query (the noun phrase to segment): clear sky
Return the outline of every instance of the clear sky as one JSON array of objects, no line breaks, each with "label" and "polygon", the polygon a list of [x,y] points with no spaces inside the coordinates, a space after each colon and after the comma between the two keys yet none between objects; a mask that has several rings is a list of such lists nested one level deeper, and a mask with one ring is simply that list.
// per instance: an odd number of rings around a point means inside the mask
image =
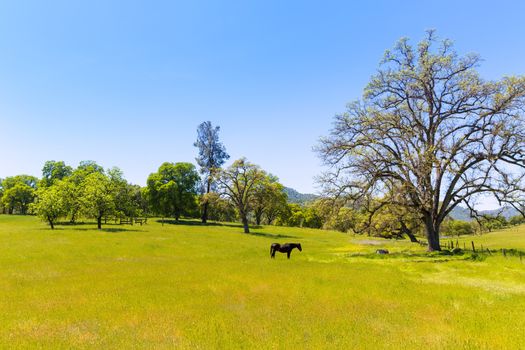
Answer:
[{"label": "clear sky", "polygon": [[435,28],[439,36],[453,39],[460,53],[477,52],[485,59],[480,71],[489,80],[512,74],[525,74],[525,2],[521,1],[317,1],[108,1],[39,1],[14,0],[0,2],[0,177],[24,173],[40,176],[45,160],[63,160],[74,167],[82,160],[94,160],[106,167],[119,166],[131,182],[144,185],[148,174],[156,170],[163,161],[194,161],[197,152],[193,146],[198,123],[207,120],[222,127],[221,138],[233,160],[242,156],[280,177],[281,182],[302,192],[316,191],[313,177],[321,172],[320,162],[312,149],[319,137],[328,132],[334,114],[344,111],[347,102],[359,98],[369,78],[375,71],[384,51],[404,36],[420,41],[426,29]]}]

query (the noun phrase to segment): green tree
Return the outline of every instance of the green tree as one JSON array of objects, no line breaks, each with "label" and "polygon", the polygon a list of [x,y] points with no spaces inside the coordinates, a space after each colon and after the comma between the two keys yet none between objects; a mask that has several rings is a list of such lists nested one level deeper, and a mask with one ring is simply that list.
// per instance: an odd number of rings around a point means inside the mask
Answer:
[{"label": "green tree", "polygon": [[480,232],[490,232],[501,229],[507,226],[508,223],[505,217],[501,215],[497,215],[483,214],[480,218],[476,218],[479,228]]},{"label": "green tree", "polygon": [[325,227],[331,229],[337,230],[346,233],[355,228],[357,219],[357,216],[355,212],[352,208],[345,207],[341,207],[336,210],[333,214],[329,216],[326,222]]},{"label": "green tree", "polygon": [[86,176],[81,185],[82,193],[81,199],[83,204],[82,209],[85,215],[89,217],[94,217],[97,221],[98,230],[102,228],[102,218],[113,213],[115,206],[115,196],[114,187],[109,177],[102,173],[95,171]]},{"label": "green tree", "polygon": [[284,191],[284,186],[278,182],[278,178],[271,174],[263,173],[263,178],[255,186],[252,202],[252,206],[255,218],[256,224],[260,226],[263,216],[265,215],[269,224],[274,220],[278,213],[286,203],[287,199],[287,195]]},{"label": "green tree", "polygon": [[187,214],[191,213],[197,208],[197,187],[200,179],[194,165],[190,163],[170,163],[166,162],[160,166],[157,173],[150,174],[147,181],[147,193],[152,209],[159,214],[169,217],[173,217],[178,221],[181,216]]},{"label": "green tree", "polygon": [[4,189],[2,184],[3,180],[4,179],[0,178],[0,213],[4,214],[6,213],[6,209],[4,205],[2,200],[4,192]]},{"label": "green tree", "polygon": [[72,174],[73,170],[70,166],[68,166],[62,161],[55,161],[51,160],[46,162],[42,170],[42,178],[39,184],[41,188],[42,187],[47,187],[52,185],[55,181],[64,179]]},{"label": "green tree", "polygon": [[446,235],[451,236],[470,235],[475,233],[474,228],[471,222],[460,220],[445,220],[442,225],[442,233]]},{"label": "green tree", "polygon": [[217,221],[226,222],[233,222],[238,219],[236,211],[235,206],[230,200],[223,198],[217,193],[212,192],[203,195],[207,198],[204,199],[209,202],[209,219]]},{"label": "green tree", "polygon": [[303,227],[304,221],[304,208],[300,205],[295,203],[292,203],[288,204],[289,214],[287,218],[285,218],[284,224],[288,226]]},{"label": "green tree", "polygon": [[2,182],[3,195],[2,196],[2,205],[9,214],[18,213],[24,215],[28,213],[29,206],[34,200],[38,179],[35,177],[27,175],[18,175],[11,177],[6,177]]},{"label": "green tree", "polygon": [[[219,169],[230,156],[227,153],[224,145],[219,140],[220,126],[213,127],[210,121],[206,121],[199,125],[197,131],[197,140],[193,145],[199,149],[199,156],[195,159],[200,167],[200,173],[202,174],[204,183],[204,194],[209,194],[212,190],[215,172]],[[207,200],[208,196],[204,196],[201,201],[202,207],[202,222],[206,224],[208,217],[208,212],[209,204]]]},{"label": "green tree", "polygon": [[[346,113],[336,116],[331,135],[321,140],[318,150],[322,158],[330,168],[321,178],[326,192],[356,202],[362,202],[366,197],[375,196],[379,207],[386,203],[402,206],[416,213],[425,229],[429,251],[440,250],[440,227],[443,221],[457,205],[461,203],[471,208],[477,196],[483,194],[495,196],[501,202],[517,205],[522,200],[525,162],[525,123],[522,113],[525,103],[525,77],[506,77],[499,81],[484,81],[475,70],[481,61],[477,55],[459,56],[448,40],[439,41],[430,31],[415,49],[403,38],[392,51],[387,51],[378,72],[366,87],[363,100],[349,104]],[[506,170],[509,166],[516,169],[511,173]]]},{"label": "green tree", "polygon": [[319,229],[323,227],[323,219],[320,214],[320,213],[317,212],[316,207],[310,205],[305,208],[304,213],[304,221],[303,225],[304,227],[315,228]]},{"label": "green tree", "polygon": [[39,188],[36,192],[36,199],[32,206],[32,208],[35,214],[42,219],[48,222],[52,230],[53,229],[57,220],[61,217],[67,215],[67,207],[66,207],[69,194],[68,188],[69,184],[65,181],[55,180],[52,186],[44,187]]},{"label": "green tree", "polygon": [[509,220],[509,224],[514,226],[519,225],[525,223],[525,218],[522,216],[524,215],[514,215],[516,216],[512,216]]},{"label": "green tree", "polygon": [[114,195],[115,206],[114,214],[118,217],[129,217],[131,218],[136,217],[142,214],[141,205],[141,194],[140,187],[132,185],[125,180],[123,173],[119,168],[114,167],[114,168],[108,170],[107,175],[110,181],[112,191]]},{"label": "green tree", "polygon": [[217,181],[221,194],[227,197],[233,202],[237,209],[242,222],[245,233],[249,233],[249,225],[248,216],[252,208],[253,199],[257,185],[264,180],[265,174],[258,166],[249,162],[244,158],[237,160],[229,167],[218,172]]},{"label": "green tree", "polygon": [[83,191],[84,182],[88,175],[96,172],[105,176],[104,168],[93,161],[81,161],[79,165],[72,173],[69,177],[63,179],[69,183],[67,189],[69,194],[66,206],[68,209],[68,214],[71,223],[75,223],[84,206]]}]

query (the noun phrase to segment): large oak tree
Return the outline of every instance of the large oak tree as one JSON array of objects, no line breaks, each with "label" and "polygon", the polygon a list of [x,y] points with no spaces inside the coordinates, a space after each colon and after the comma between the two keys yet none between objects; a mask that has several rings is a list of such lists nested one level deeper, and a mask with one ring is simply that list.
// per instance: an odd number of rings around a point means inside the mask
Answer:
[{"label": "large oak tree", "polygon": [[440,250],[439,236],[441,222],[459,203],[475,210],[476,200],[485,195],[493,195],[501,202],[508,202],[519,208],[525,163],[525,127],[523,115],[525,100],[525,77],[506,77],[497,81],[486,81],[476,72],[481,59],[476,55],[459,56],[449,40],[438,40],[431,31],[415,48],[405,39],[400,40],[392,51],[387,51],[379,69],[366,88],[363,99],[349,104],[345,113],[336,116],[330,135],[322,139],[318,151],[330,169],[321,177],[326,189],[333,195],[346,198],[362,206],[373,203],[372,214],[379,206],[394,205],[403,207],[418,215],[425,227],[429,251]]}]

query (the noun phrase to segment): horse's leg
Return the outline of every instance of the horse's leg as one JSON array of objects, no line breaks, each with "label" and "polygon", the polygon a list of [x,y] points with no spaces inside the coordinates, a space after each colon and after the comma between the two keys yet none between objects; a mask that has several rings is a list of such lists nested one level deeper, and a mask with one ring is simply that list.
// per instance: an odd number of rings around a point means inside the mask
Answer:
[{"label": "horse's leg", "polygon": [[291,250],[287,252],[287,258],[290,259]]}]

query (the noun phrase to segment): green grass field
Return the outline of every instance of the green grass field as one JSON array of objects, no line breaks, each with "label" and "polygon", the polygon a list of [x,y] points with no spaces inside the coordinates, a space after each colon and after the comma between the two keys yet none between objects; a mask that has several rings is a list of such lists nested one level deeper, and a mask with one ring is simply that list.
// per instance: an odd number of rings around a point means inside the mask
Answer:
[{"label": "green grass field", "polygon": [[[525,262],[514,256],[506,258],[498,254],[481,259],[471,259],[470,254],[454,256],[430,256],[424,252],[425,248],[403,241],[385,241],[327,231],[268,226],[253,230],[253,234],[247,235],[234,225],[160,224],[154,221],[144,226],[107,225],[103,231],[97,231],[94,224],[61,227],[52,231],[35,217],[0,216],[0,348],[180,348],[203,349],[258,348],[331,349],[404,348],[515,349],[525,347]],[[490,234],[463,238],[494,249],[505,248],[525,249],[525,226]],[[294,251],[290,260],[280,253],[274,261],[269,258],[269,247],[272,242],[302,242],[303,252]],[[380,247],[385,247],[393,253],[383,258],[372,253]]]}]

